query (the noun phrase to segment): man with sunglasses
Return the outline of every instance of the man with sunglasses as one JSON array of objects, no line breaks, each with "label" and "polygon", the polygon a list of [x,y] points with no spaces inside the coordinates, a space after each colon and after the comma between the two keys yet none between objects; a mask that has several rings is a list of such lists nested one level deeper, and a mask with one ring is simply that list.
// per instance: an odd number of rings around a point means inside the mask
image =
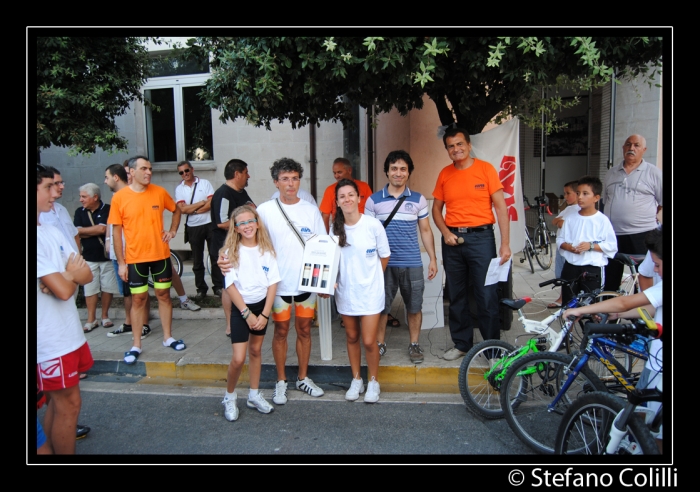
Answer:
[{"label": "man with sunglasses", "polygon": [[192,251],[193,261],[193,271],[195,278],[195,284],[197,291],[196,299],[201,299],[205,297],[208,289],[204,276],[205,267],[203,258],[205,242],[212,258],[217,258],[218,252],[212,251],[212,240],[210,208],[214,191],[210,181],[194,176],[194,169],[189,161],[182,161],[177,165],[178,172],[183,180],[175,189],[175,201],[185,219],[185,242],[189,242]]}]

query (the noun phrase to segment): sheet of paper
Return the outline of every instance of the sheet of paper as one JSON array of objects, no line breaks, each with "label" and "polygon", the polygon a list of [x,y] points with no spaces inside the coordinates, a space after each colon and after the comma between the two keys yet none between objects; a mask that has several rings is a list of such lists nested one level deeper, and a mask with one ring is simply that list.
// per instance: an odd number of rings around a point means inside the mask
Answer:
[{"label": "sheet of paper", "polygon": [[491,260],[486,277],[485,282],[485,286],[494,284],[498,282],[503,282],[507,281],[508,276],[508,272],[512,263],[512,259],[510,259],[502,265],[499,265],[501,260],[500,257],[498,257]]}]

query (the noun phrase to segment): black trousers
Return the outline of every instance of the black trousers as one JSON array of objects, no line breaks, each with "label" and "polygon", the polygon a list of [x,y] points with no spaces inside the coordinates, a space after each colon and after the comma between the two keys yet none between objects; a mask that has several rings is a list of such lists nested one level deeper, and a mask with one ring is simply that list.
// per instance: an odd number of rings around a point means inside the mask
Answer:
[{"label": "black trousers", "polygon": [[195,278],[195,285],[198,292],[206,293],[208,289],[205,279],[205,270],[204,259],[205,243],[210,252],[210,256],[215,262],[216,256],[211,257],[211,248],[212,244],[211,235],[211,224],[204,224],[204,225],[192,227],[186,226],[190,246],[191,246],[193,261],[193,271]]},{"label": "black trousers", "polygon": [[[627,254],[646,255],[647,250],[646,245],[644,240],[646,236],[650,231],[627,235],[616,235],[618,248],[618,252]],[[605,286],[604,290],[609,291],[617,291],[620,287],[622,277],[624,270],[624,265],[618,261],[610,259],[605,268]]]}]

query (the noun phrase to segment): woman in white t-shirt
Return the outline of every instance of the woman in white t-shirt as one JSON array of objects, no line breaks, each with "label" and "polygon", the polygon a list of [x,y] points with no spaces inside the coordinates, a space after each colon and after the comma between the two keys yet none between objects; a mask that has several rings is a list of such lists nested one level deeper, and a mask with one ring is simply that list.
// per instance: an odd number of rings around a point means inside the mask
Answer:
[{"label": "woman in white t-shirt", "polygon": [[380,391],[379,384],[376,379],[378,371],[380,355],[376,340],[380,313],[384,308],[384,281],[383,272],[389,260],[390,251],[386,233],[380,221],[359,212],[360,197],[358,188],[354,180],[342,179],[336,186],[337,211],[332,224],[332,234],[338,235],[341,253],[336,292],[336,300],[337,310],[342,316],[347,338],[347,348],[350,363],[354,379],[344,398],[351,401],[357,400],[365,388],[360,374],[361,360],[360,337],[365,348],[365,356],[368,368],[368,383],[364,401],[370,403],[378,402]]},{"label": "woman in white t-shirt", "polygon": [[249,357],[249,375],[250,387],[247,406],[266,414],[275,409],[264,398],[259,389],[261,369],[261,348],[275,297],[278,283],[281,279],[273,245],[262,222],[253,207],[246,205],[237,208],[232,212],[230,228],[223,247],[219,253],[228,257],[233,267],[225,276],[225,287],[235,307],[231,312],[231,329],[232,357],[228,370],[226,394],[222,403],[225,408],[224,417],[231,422],[238,419],[237,397],[235,389],[248,353]]}]

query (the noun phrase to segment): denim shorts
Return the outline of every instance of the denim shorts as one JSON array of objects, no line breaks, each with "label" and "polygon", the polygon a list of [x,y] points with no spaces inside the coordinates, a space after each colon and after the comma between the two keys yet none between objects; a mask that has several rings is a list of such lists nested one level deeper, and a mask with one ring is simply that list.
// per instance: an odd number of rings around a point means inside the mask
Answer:
[{"label": "denim shorts", "polygon": [[385,307],[381,314],[389,314],[394,299],[399,289],[407,311],[407,312],[413,314],[421,312],[423,299],[424,287],[423,266],[418,267],[387,267],[384,273],[385,299]]}]

